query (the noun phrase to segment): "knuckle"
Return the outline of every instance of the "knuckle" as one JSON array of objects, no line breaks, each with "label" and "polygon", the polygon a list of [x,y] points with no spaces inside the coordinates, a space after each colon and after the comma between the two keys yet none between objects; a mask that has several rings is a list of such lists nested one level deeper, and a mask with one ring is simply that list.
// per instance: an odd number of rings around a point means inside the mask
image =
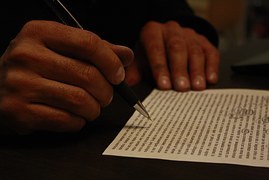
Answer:
[{"label": "knuckle", "polygon": [[75,91],[71,93],[70,94],[69,100],[74,107],[83,107],[85,105],[85,101],[90,98],[87,96],[89,96],[87,92],[83,90],[78,90],[76,91]]},{"label": "knuckle", "polygon": [[191,44],[193,45],[190,45],[190,51],[192,56],[202,56],[204,54],[202,48],[195,44]]},{"label": "knuckle", "polygon": [[1,79],[1,88],[9,94],[16,94],[16,96],[29,95],[32,93],[37,91],[40,90],[40,86],[38,86],[39,79],[35,76],[29,76],[24,73],[24,72],[19,70],[15,68],[10,68],[9,70],[5,72],[5,73]]},{"label": "knuckle", "polygon": [[27,35],[31,36],[35,36],[41,33],[47,33],[48,30],[52,30],[57,31],[57,30],[62,28],[63,25],[60,23],[53,21],[45,21],[35,20],[31,20],[27,22],[26,22],[23,27],[19,34]]},{"label": "knuckle", "polygon": [[83,80],[84,78],[84,82],[85,80],[87,84],[90,85],[95,84],[96,81],[97,83],[98,76],[96,76],[100,73],[99,72],[95,67],[91,66],[86,66],[80,71],[82,78]]},{"label": "knuckle", "polygon": [[23,46],[18,46],[14,47],[12,51],[9,55],[9,60],[11,61],[21,59],[25,59],[24,57],[28,55],[28,53],[27,48],[26,48]]},{"label": "knuckle", "polygon": [[81,38],[79,43],[83,46],[81,47],[85,47],[87,51],[90,55],[94,55],[97,51],[100,44],[101,43],[102,43],[101,39],[98,36],[91,32],[87,31],[86,30],[85,34],[81,35]]},{"label": "knuckle", "polygon": [[32,20],[30,21],[29,21],[26,23],[24,25],[20,33],[20,34],[32,36],[40,32],[38,31],[43,28],[41,28],[42,24],[43,23],[39,23],[41,22],[37,20]]},{"label": "knuckle", "polygon": [[32,52],[31,53],[31,48],[29,48],[29,46],[25,43],[23,44],[22,44],[18,46],[14,46],[7,59],[7,63],[10,64],[14,63],[25,64],[30,62],[28,61],[33,61],[35,59]]},{"label": "knuckle", "polygon": [[164,49],[162,45],[154,42],[153,42],[149,44],[148,50],[150,54],[153,54],[163,56],[165,55],[165,53]]},{"label": "knuckle", "polygon": [[168,41],[167,46],[168,50],[171,51],[185,51],[186,49],[186,43],[183,39],[178,37],[173,37],[175,38],[172,38]]}]

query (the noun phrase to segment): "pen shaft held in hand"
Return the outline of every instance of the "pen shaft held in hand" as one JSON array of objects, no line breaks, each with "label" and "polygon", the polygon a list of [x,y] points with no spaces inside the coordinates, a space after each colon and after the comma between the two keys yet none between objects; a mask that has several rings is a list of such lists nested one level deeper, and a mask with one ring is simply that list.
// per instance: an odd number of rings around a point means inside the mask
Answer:
[{"label": "pen shaft held in hand", "polygon": [[[49,7],[64,24],[82,29],[84,29],[83,28],[73,15],[70,12],[62,3],[60,0],[44,0],[45,2]],[[151,119],[148,113],[143,105],[139,99],[132,90],[132,89],[123,82],[122,82],[118,85],[114,85],[114,89],[120,94],[123,99],[124,99],[139,112],[144,116],[148,118],[149,119]]]}]

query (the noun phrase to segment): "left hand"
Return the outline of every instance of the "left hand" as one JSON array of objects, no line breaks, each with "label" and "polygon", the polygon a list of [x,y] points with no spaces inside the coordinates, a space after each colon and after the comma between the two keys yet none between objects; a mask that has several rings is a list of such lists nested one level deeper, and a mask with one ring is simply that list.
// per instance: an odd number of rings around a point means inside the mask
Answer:
[{"label": "left hand", "polygon": [[[159,89],[166,90],[173,89],[177,91],[187,91],[191,89],[196,90],[205,90],[207,83],[212,84],[216,83],[218,81],[218,77],[220,58],[218,50],[202,35],[196,33],[193,29],[182,27],[175,21],[171,21],[164,23],[155,22],[151,21],[146,24],[142,30],[140,36],[140,42],[152,73],[152,75]],[[137,59],[126,69],[126,77],[125,81],[130,85],[135,85],[141,80],[141,74],[138,68]]]}]

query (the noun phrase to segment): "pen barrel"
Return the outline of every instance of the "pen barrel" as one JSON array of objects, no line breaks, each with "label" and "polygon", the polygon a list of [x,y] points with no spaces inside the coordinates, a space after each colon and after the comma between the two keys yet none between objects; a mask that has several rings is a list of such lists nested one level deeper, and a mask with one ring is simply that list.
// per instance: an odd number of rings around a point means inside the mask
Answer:
[{"label": "pen barrel", "polygon": [[114,84],[114,88],[117,93],[128,103],[132,106],[133,106],[139,101],[138,97],[137,97],[132,89],[127,85],[123,82],[119,83],[121,84],[115,85]]}]

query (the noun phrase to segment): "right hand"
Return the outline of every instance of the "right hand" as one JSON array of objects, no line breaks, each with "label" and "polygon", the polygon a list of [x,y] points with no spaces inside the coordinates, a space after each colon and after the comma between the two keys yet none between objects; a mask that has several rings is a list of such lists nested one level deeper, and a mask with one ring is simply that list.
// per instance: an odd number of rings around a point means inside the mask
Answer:
[{"label": "right hand", "polygon": [[18,35],[12,41],[0,60],[0,125],[21,134],[28,133],[41,130],[61,132],[66,131],[78,131],[84,126],[87,120],[95,120],[99,115],[102,107],[106,106],[112,101],[113,95],[113,89],[111,84],[118,84],[124,80],[125,77],[124,64],[130,64],[133,58],[133,52],[128,48],[111,44],[103,40],[91,32],[71,27],[58,23],[50,21],[31,21],[26,24]]}]

